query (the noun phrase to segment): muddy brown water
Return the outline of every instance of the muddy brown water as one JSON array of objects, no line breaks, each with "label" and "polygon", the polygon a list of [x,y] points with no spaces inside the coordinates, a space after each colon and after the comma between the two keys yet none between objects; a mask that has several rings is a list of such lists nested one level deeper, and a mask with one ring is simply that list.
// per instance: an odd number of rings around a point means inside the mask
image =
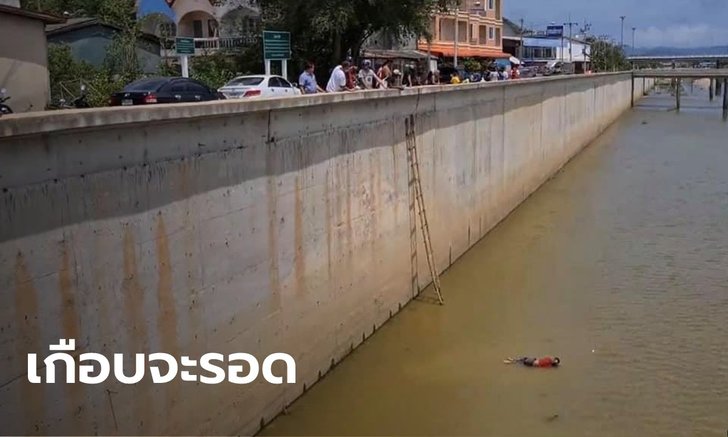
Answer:
[{"label": "muddy brown water", "polygon": [[[441,279],[447,303],[445,308],[414,301],[264,430],[264,435],[477,435],[500,436],[724,436],[728,427],[728,125],[720,120],[719,99],[710,105],[705,89],[695,85],[694,94],[683,97],[684,112],[669,111],[675,100],[666,92],[644,99],[527,201],[458,262]],[[564,362],[558,370],[537,370],[504,365],[501,360],[507,356],[557,354]]]}]

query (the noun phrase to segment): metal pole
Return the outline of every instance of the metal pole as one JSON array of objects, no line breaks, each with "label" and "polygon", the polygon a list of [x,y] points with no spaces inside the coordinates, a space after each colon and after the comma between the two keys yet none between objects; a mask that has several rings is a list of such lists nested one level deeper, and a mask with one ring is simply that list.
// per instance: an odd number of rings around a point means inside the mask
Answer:
[{"label": "metal pole", "polygon": [[681,108],[681,78],[678,78],[676,82],[676,103],[677,111],[679,112]]},{"label": "metal pole", "polygon": [[459,12],[459,4],[456,4],[455,11],[455,31],[454,54],[454,59],[453,63],[454,63],[453,67],[457,70],[458,63],[458,59],[459,37],[459,22],[458,18]]},{"label": "metal pole", "polygon": [[635,101],[634,100],[635,84],[635,80],[634,73],[632,73],[631,84],[631,106],[633,109]]},{"label": "metal pole", "polygon": [[187,55],[182,55],[180,58],[181,63],[182,77],[189,78],[189,56]]},{"label": "metal pole", "polygon": [[282,60],[282,77],[284,77],[287,81],[288,79],[288,60]]},{"label": "metal pole", "polygon": [[524,24],[524,20],[522,17],[520,20],[520,43],[517,53],[518,51],[518,57],[519,59],[523,59],[524,55],[524,40],[523,42],[525,31]]},{"label": "metal pole", "polygon": [[636,27],[632,27],[632,54],[634,57],[635,53],[635,41]]},{"label": "metal pole", "polygon": [[571,15],[569,15],[569,22],[564,24],[569,26],[569,54],[570,54],[569,58],[570,62],[573,62],[573,45],[572,41],[573,35],[573,27],[574,25],[578,25],[580,23],[572,22],[571,19]]},{"label": "metal pole", "polygon": [[428,69],[428,73],[433,72],[431,63],[432,53],[431,49],[432,45],[431,41],[428,40],[428,50],[427,52],[428,56],[427,61]]},{"label": "metal pole", "polygon": [[714,99],[714,87],[713,85],[714,79],[711,78],[709,81],[709,100],[712,102]]}]

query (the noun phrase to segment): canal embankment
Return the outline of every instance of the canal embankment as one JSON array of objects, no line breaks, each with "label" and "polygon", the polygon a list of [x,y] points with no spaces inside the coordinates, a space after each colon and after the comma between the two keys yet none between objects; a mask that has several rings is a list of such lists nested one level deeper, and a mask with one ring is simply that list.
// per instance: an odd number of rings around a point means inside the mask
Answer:
[{"label": "canal embankment", "polygon": [[[414,115],[424,192],[438,272],[445,270],[630,107],[631,74],[585,76],[331,95],[286,99],[41,113],[4,117],[0,124],[0,322],[0,353],[4,358],[0,402],[7,433],[116,434],[206,434],[253,433],[284,409],[409,302],[430,280],[413,210],[404,118]],[[76,338],[80,349],[110,356],[114,353],[165,352],[175,355],[246,352],[261,358],[278,351],[291,354],[297,361],[297,383],[273,386],[262,380],[246,386],[174,384],[32,385],[27,382],[26,354],[43,353],[60,338]]]}]

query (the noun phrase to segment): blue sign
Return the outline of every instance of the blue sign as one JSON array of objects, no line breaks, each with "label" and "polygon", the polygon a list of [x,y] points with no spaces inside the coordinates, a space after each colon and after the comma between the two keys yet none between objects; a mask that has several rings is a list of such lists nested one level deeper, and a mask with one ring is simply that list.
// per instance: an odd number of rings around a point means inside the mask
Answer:
[{"label": "blue sign", "polygon": [[554,37],[559,38],[563,37],[564,33],[564,26],[553,26],[553,25],[547,27],[546,35],[549,37]]}]

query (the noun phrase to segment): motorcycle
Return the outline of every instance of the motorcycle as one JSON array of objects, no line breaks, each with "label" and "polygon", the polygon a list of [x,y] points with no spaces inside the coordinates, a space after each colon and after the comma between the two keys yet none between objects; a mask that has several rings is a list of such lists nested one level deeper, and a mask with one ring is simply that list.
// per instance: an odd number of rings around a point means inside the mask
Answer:
[{"label": "motorcycle", "polygon": [[75,98],[71,104],[68,104],[65,99],[60,99],[58,107],[60,109],[76,109],[89,108],[91,107],[87,100],[86,86],[81,84],[81,93],[79,97]]},{"label": "motorcycle", "polygon": [[5,102],[9,100],[11,96],[6,96],[6,89],[3,88],[0,92],[0,116],[7,114],[12,114],[13,112],[12,110]]}]

